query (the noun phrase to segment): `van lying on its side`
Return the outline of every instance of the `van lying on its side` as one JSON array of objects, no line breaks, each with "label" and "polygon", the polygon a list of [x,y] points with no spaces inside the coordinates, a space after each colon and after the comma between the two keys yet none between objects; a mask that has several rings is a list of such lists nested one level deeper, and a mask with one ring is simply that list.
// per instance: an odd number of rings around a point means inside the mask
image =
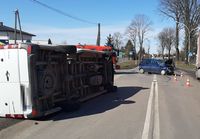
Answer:
[{"label": "van lying on its side", "polygon": [[34,44],[28,44],[25,43],[17,45],[0,46],[0,117],[17,118],[38,118],[55,112],[62,109],[69,110],[79,106],[79,103],[115,89],[114,84],[114,73],[111,53],[100,52],[91,50],[77,49],[75,45],[56,45],[46,46]]}]

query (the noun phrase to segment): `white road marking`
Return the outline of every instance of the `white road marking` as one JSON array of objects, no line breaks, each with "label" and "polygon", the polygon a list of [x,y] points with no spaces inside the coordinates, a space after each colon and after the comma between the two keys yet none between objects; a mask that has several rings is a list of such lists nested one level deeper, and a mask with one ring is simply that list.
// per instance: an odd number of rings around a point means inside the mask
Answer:
[{"label": "white road marking", "polygon": [[142,135],[142,139],[148,139],[150,126],[151,116],[152,106],[153,96],[154,86],[154,82],[152,82],[151,87],[149,98],[148,103],[146,116],[144,126]]},{"label": "white road marking", "polygon": [[[159,114],[159,108],[158,104],[159,106],[158,99],[158,84],[156,75],[154,75],[152,85],[151,83],[151,88],[148,102],[146,116],[143,130],[142,135],[142,139],[149,139],[149,135],[152,135],[152,134],[148,133],[150,132],[151,118],[152,112],[155,114],[153,114],[154,116],[153,122],[155,122],[151,125],[153,125],[153,139],[160,139],[160,131]],[[152,110],[152,106],[154,100],[154,104],[153,109],[154,107],[153,111]],[[154,91],[155,93],[155,100],[154,97]]]},{"label": "white road marking", "polygon": [[153,135],[153,139],[160,139],[160,130],[159,115],[159,109],[158,94],[158,83],[156,80],[155,85],[155,100],[154,115],[154,124]]},{"label": "white road marking", "polygon": [[154,73],[153,82],[157,82],[157,77]]}]

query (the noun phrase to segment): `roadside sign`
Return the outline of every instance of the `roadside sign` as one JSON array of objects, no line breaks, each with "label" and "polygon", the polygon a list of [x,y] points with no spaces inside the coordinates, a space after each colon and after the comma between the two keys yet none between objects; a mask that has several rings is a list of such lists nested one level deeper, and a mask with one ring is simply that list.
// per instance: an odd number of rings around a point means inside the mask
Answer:
[{"label": "roadside sign", "polygon": [[188,55],[190,57],[192,57],[192,52],[189,52]]}]

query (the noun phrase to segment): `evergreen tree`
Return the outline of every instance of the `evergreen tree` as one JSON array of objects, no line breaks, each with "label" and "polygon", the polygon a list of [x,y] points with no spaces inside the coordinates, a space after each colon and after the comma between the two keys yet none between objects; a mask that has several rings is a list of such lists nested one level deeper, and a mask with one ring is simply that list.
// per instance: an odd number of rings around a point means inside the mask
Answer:
[{"label": "evergreen tree", "polygon": [[[132,42],[130,41],[132,40],[128,40],[127,44],[125,46],[125,55],[129,57],[130,59],[130,56],[134,59],[136,58],[136,51],[135,47],[134,47]],[[130,54],[131,54],[132,55],[130,55]]]},{"label": "evergreen tree", "polygon": [[48,44],[52,44],[52,42],[50,38],[48,40]]},{"label": "evergreen tree", "polygon": [[110,33],[109,35],[106,40],[107,40],[106,45],[106,46],[110,46],[110,47],[114,48],[113,41],[113,39]]}]

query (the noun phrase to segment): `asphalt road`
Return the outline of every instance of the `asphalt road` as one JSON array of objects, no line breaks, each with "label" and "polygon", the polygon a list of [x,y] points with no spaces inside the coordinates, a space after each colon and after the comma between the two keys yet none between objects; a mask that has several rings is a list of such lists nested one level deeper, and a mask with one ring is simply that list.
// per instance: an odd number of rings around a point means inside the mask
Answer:
[{"label": "asphalt road", "polygon": [[[138,74],[136,69],[134,70],[125,70],[117,71],[115,78],[115,83],[118,87],[118,91],[114,93],[105,94],[83,104],[80,110],[75,112],[69,113],[61,112],[50,117],[46,120],[35,121],[29,120],[22,121],[0,131],[0,139],[58,139],[199,139],[200,137],[200,90],[200,82],[190,77],[185,72],[183,77],[179,76],[181,71],[177,71],[177,80],[174,80],[174,76],[165,76],[150,74]],[[191,86],[186,86],[186,81],[189,77]]]}]

